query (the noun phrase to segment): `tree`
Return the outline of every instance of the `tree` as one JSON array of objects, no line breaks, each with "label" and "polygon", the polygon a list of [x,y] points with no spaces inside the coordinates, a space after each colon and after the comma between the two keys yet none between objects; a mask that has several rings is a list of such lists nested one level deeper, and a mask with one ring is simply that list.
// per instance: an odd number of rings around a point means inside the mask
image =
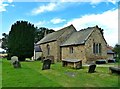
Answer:
[{"label": "tree", "polygon": [[35,41],[33,42],[37,43],[39,41],[47,34],[54,32],[54,30],[52,29],[50,29],[43,27],[38,28],[40,29],[36,28],[35,35]]},{"label": "tree", "polygon": [[120,45],[116,44],[113,50],[117,55],[117,59],[120,60]]},{"label": "tree", "polygon": [[23,61],[26,59],[24,58],[31,58],[33,56],[34,52],[34,33],[36,28],[35,28],[33,24],[29,23],[26,21],[18,21],[11,26],[11,31],[9,32],[8,43],[8,52],[10,56],[18,56],[18,60]]},{"label": "tree", "polygon": [[3,36],[2,41],[1,49],[2,48],[7,51],[8,47],[7,48],[8,44],[7,46],[8,40],[8,34],[4,33],[1,35]]}]

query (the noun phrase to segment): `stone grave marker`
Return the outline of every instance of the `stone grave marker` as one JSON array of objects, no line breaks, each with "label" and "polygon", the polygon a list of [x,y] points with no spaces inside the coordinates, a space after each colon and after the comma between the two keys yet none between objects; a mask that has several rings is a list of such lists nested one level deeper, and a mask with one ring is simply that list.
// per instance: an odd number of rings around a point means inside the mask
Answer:
[{"label": "stone grave marker", "polygon": [[43,63],[42,70],[50,69],[51,61],[50,59],[45,59],[44,61],[43,59]]},{"label": "stone grave marker", "polygon": [[12,56],[11,59],[11,64],[12,64],[16,61],[18,61],[18,57],[16,56]]},{"label": "stone grave marker", "polygon": [[120,67],[109,67],[109,70],[112,72],[110,73],[115,73],[120,75]]},{"label": "stone grave marker", "polygon": [[89,67],[88,73],[94,73],[95,71],[96,65],[95,64],[91,64]]},{"label": "stone grave marker", "polygon": [[17,56],[13,56],[12,58],[11,56],[11,63],[12,63],[14,68],[21,68],[21,65],[19,61]]},{"label": "stone grave marker", "polygon": [[19,61],[15,61],[13,64],[14,68],[21,68],[21,65]]},{"label": "stone grave marker", "polygon": [[52,55],[48,56],[47,55],[46,59],[50,59],[52,64],[56,63],[54,61],[54,56],[50,56]]}]

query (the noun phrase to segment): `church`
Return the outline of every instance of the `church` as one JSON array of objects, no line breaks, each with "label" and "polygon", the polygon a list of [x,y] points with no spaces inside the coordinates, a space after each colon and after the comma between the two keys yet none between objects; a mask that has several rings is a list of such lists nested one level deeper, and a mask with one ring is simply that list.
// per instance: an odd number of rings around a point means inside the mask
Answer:
[{"label": "church", "polygon": [[101,59],[106,59],[107,57],[107,43],[104,37],[103,30],[104,29],[99,28],[97,25],[93,27],[89,27],[85,29],[81,29],[80,31],[77,31],[75,27],[73,25],[69,25],[69,26],[63,28],[59,30],[52,33],[48,34],[42,39],[37,43],[38,47],[39,45],[42,51],[42,55],[45,59],[48,56],[54,56],[54,61],[56,62],[60,61],[64,59],[68,59],[73,60],[75,59],[82,60],[82,63],[86,63],[94,61]]}]

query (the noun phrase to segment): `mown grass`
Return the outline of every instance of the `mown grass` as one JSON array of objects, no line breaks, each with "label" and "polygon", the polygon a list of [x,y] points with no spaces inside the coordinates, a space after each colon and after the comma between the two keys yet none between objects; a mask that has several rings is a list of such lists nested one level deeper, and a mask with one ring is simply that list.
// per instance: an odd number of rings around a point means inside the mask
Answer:
[{"label": "mown grass", "polygon": [[14,69],[12,65],[11,66],[10,61],[8,61],[5,59],[3,59],[2,73],[2,79],[3,77],[2,83],[2,87],[118,87],[118,75],[114,74],[110,74],[108,67],[97,67],[95,73],[87,73],[88,69],[88,67],[83,67],[83,69],[76,70],[68,67],[62,67],[62,66],[61,62],[57,63],[51,65],[51,69],[47,70],[41,70],[42,68],[42,63],[40,61],[30,62],[21,62],[22,68],[18,69]]},{"label": "mown grass", "polygon": [[2,88],[2,59],[0,59],[0,89]]}]

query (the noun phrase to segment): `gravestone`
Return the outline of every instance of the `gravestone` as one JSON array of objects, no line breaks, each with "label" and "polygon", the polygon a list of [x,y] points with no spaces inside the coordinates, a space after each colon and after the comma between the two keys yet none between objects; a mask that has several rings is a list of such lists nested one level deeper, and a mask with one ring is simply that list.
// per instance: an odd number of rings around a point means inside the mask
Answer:
[{"label": "gravestone", "polygon": [[21,65],[19,61],[17,61],[13,62],[14,69],[15,68],[21,68]]},{"label": "gravestone", "polygon": [[95,64],[91,64],[89,67],[88,73],[94,73],[95,71],[96,65]]},{"label": "gravestone", "polygon": [[19,61],[17,56],[13,56],[12,58],[11,56],[11,62],[14,68],[21,68],[21,65]]},{"label": "gravestone", "polygon": [[106,60],[98,60],[97,59],[96,64],[106,64]]},{"label": "gravestone", "polygon": [[11,56],[11,64],[12,64],[16,61],[18,61],[18,57],[17,56],[13,56],[12,58]]},{"label": "gravestone", "polygon": [[120,67],[109,67],[109,70],[112,72],[110,73],[115,73],[120,75]]},{"label": "gravestone", "polygon": [[43,63],[42,70],[50,69],[51,61],[50,59],[45,59],[44,61],[43,59]]},{"label": "gravestone", "polygon": [[46,59],[50,59],[52,64],[56,63],[54,61],[54,56],[50,55],[51,56],[46,56]]},{"label": "gravestone", "polygon": [[115,63],[116,62],[115,59],[110,59],[109,58],[108,63]]}]

